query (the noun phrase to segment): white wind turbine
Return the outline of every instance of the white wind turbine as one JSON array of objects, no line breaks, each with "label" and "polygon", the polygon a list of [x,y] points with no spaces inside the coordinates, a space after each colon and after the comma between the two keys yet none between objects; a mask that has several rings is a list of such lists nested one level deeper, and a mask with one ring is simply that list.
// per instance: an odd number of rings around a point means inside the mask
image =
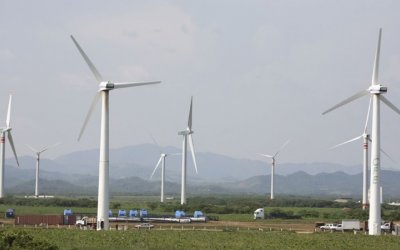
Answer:
[{"label": "white wind turbine", "polygon": [[57,144],[51,146],[43,149],[41,150],[37,150],[30,146],[31,145],[25,145],[29,148],[36,154],[36,171],[35,192],[35,196],[38,197],[39,197],[39,175],[40,159],[40,155],[44,152],[51,148],[58,146],[61,143],[57,143]]},{"label": "white wind turbine", "polygon": [[[160,164],[161,162],[161,195],[160,202],[164,202],[165,192],[165,159],[167,156],[174,155],[180,155],[178,154],[168,154],[161,152],[160,153],[160,157],[150,177],[151,180]],[[154,144],[155,143],[158,147],[158,144],[153,137]]]},{"label": "white wind turbine", "polygon": [[196,161],[192,135],[194,131],[192,129],[192,110],[193,96],[191,99],[188,123],[186,130],[182,131],[181,131],[177,134],[183,136],[182,151],[182,168],[181,189],[181,205],[186,204],[186,175],[187,166],[186,168],[187,160],[187,141],[189,137],[189,142],[191,150],[192,156],[193,161],[196,173],[197,174],[198,173]]},{"label": "white wind turbine", "polygon": [[94,98],[84,122],[84,123],[79,135],[78,140],[79,141],[90,118],[96,104],[101,97],[102,101],[101,120],[100,149],[99,172],[98,200],[97,217],[97,230],[109,230],[109,219],[108,215],[109,209],[109,91],[121,88],[133,87],[152,84],[157,84],[161,81],[149,82],[141,82],[137,83],[129,82],[120,82],[104,81],[102,77],[98,71],[72,35],[71,38],[92,72],[99,83],[99,89]]},{"label": "white wind turbine", "polygon": [[381,101],[397,113],[400,114],[400,110],[396,107],[386,98],[382,94],[387,93],[387,88],[381,85],[378,81],[380,49],[382,29],[380,28],[377,48],[376,52],[371,84],[369,88],[358,93],[346,99],[324,112],[322,113],[325,114],[357,99],[363,96],[370,94],[372,95],[372,136],[371,159],[370,193],[369,225],[369,235],[381,235],[381,217],[380,194],[380,101]]},{"label": "white wind turbine", "polygon": [[8,139],[18,166],[19,166],[18,158],[16,152],[11,132],[12,128],[10,126],[11,105],[12,101],[12,95],[10,95],[7,115],[6,122],[6,127],[0,128],[0,165],[0,198],[4,198],[4,177],[5,157],[5,135],[7,132]]},{"label": "white wind turbine", "polygon": [[[367,115],[366,121],[363,132],[361,135],[344,142],[336,145],[329,149],[333,149],[363,138],[363,182],[362,201],[362,209],[364,210],[369,207],[368,206],[368,154],[369,142],[371,141],[370,136],[367,132],[371,103],[372,98],[370,98]],[[386,152],[381,149],[380,150],[380,151],[393,161],[393,160]]]},{"label": "white wind turbine", "polygon": [[265,156],[263,157],[271,158],[271,188],[270,199],[273,200],[274,198],[274,177],[276,161],[276,158],[281,151],[285,148],[290,141],[291,140],[289,140],[285,142],[281,147],[274,155],[262,154],[258,153],[258,155]]}]

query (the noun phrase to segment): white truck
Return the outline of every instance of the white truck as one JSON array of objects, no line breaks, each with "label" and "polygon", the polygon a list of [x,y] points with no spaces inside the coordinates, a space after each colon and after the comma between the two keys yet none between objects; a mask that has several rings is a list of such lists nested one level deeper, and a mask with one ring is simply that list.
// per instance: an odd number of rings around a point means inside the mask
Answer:
[{"label": "white truck", "polygon": [[95,228],[97,223],[96,218],[97,217],[89,217],[85,216],[78,220],[77,219],[75,225],[80,228],[91,227],[91,228]]},{"label": "white truck", "polygon": [[322,226],[320,226],[320,229],[323,231],[335,231],[337,228],[338,224],[334,223],[330,223],[332,224],[326,224]]},{"label": "white truck", "polygon": [[344,231],[345,230],[354,230],[352,231],[356,230],[359,231],[360,229],[360,222],[361,221],[352,219],[348,219],[346,220],[342,220],[342,228],[340,230]]},{"label": "white truck", "polygon": [[255,221],[257,219],[264,219],[264,208],[259,208],[255,210],[254,213],[254,217]]}]

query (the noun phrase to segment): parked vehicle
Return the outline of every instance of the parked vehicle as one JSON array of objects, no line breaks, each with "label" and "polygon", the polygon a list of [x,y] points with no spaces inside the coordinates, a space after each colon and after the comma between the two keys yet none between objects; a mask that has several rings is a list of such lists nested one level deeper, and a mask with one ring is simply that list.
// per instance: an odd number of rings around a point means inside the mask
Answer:
[{"label": "parked vehicle", "polygon": [[80,219],[81,220],[76,220],[75,226],[76,225],[78,227],[85,227],[83,226],[91,227],[95,228],[97,223],[96,218],[97,217],[89,217],[85,216]]},{"label": "parked vehicle", "polygon": [[264,208],[258,208],[258,209],[254,211],[254,219],[264,219]]},{"label": "parked vehicle", "polygon": [[322,231],[331,230],[336,230],[337,228],[337,224],[335,223],[331,224],[326,224],[322,226],[320,226],[320,228]]},{"label": "parked vehicle", "polygon": [[358,220],[354,220],[348,219],[350,220],[342,220],[342,229],[340,230],[360,230],[360,221]]},{"label": "parked vehicle", "polygon": [[135,228],[140,229],[149,229],[149,230],[154,227],[154,225],[147,223],[141,223],[143,224],[136,225]]},{"label": "parked vehicle", "polygon": [[390,231],[391,229],[391,223],[387,222],[389,223],[383,223],[385,224],[381,225],[381,230],[386,231]]}]

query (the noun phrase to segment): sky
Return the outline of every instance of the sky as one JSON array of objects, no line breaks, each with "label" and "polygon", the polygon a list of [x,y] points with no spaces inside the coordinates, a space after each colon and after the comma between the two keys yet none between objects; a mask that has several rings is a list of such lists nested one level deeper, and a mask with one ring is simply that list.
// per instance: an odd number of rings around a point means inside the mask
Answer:
[{"label": "sky", "polygon": [[[163,146],[181,147],[181,137],[176,133],[186,128],[190,99],[193,95],[193,136],[196,151],[217,153],[232,157],[265,160],[255,153],[274,154],[287,139],[292,140],[280,155],[280,161],[297,163],[330,162],[351,165],[362,163],[362,143],[359,141],[334,150],[328,150],[332,146],[362,134],[369,100],[365,97],[324,116],[322,112],[347,97],[370,86],[379,28],[383,28],[379,81],[388,87],[387,98],[400,108],[400,34],[398,28],[400,21],[400,2],[387,0],[361,0],[245,1],[234,0],[174,1],[163,0],[145,1],[66,1],[40,0],[36,1],[0,0],[0,74],[2,81],[0,96],[0,125],[5,125],[8,97],[12,92],[13,100],[11,119],[13,136],[18,155],[32,155],[26,143],[38,149],[61,142],[60,146],[46,152],[45,158],[52,158],[80,150],[98,148],[100,131],[100,104],[96,109],[81,140],[76,141],[98,84],[69,37],[74,36],[105,79],[113,81],[152,81],[161,80],[163,84],[110,91],[110,147],[114,148],[152,142],[151,135]],[[382,148],[399,163],[400,116],[382,105]],[[400,169],[399,164],[382,157],[382,167]],[[12,157],[11,150],[7,144],[6,157]]]}]

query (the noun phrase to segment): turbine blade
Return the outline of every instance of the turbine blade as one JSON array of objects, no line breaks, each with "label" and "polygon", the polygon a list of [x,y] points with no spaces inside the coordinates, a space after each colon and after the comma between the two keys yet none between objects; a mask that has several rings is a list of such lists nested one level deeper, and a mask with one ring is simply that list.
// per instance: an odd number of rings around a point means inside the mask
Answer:
[{"label": "turbine blade", "polygon": [[151,180],[156,171],[162,160],[163,156],[161,155],[158,162],[157,163],[150,177]]},{"label": "turbine blade", "polygon": [[380,151],[387,157],[392,161],[395,163],[397,163],[394,159],[381,148]]},{"label": "turbine blade", "polygon": [[78,142],[79,141],[83,133],[90,118],[93,112],[94,108],[98,101],[100,97],[101,93],[99,92],[97,92],[93,100],[89,110],[86,117],[78,138]]},{"label": "turbine blade", "polygon": [[376,51],[374,65],[372,77],[372,85],[377,85],[378,83],[378,78],[379,66],[380,48],[381,42],[382,28],[380,28],[379,31],[378,43]]},{"label": "turbine blade", "polygon": [[97,81],[102,82],[103,82],[103,78],[102,77],[94,65],[89,58],[85,53],[73,36],[72,35],[70,36],[72,40],[76,46],[82,56],[97,80]]},{"label": "turbine blade", "polygon": [[287,146],[290,141],[291,140],[287,140],[275,154],[274,157],[275,157]]},{"label": "turbine blade", "polygon": [[273,156],[265,154],[257,153],[258,155],[270,158],[273,158]]},{"label": "turbine blade", "polygon": [[[392,161],[395,163],[397,163],[394,159],[381,148],[380,147],[380,151]],[[371,138],[368,137],[368,141],[372,142]]]},{"label": "turbine blade", "polygon": [[155,138],[154,139],[153,135],[149,133],[150,138],[151,137],[154,144],[159,147],[159,145]]},{"label": "turbine blade", "polygon": [[364,129],[364,134],[368,133],[367,132],[367,129],[369,118],[371,106],[372,98],[372,97],[371,95],[369,102],[369,104],[367,114],[366,121]]},{"label": "turbine blade", "polygon": [[11,108],[12,100],[12,96],[10,93],[9,102],[7,114],[6,123],[7,128],[11,127],[10,126],[10,122]]},{"label": "turbine blade", "polygon": [[48,149],[53,148],[61,144],[62,143],[57,143],[53,145],[43,149],[37,153],[41,153],[47,151]]},{"label": "turbine blade", "polygon": [[400,109],[399,109],[393,104],[385,97],[382,95],[380,95],[380,97],[383,103],[384,103],[390,108],[397,113],[400,114]]},{"label": "turbine blade", "polygon": [[35,153],[39,152],[39,151],[35,149],[31,146],[27,144],[24,144]]},{"label": "turbine blade", "polygon": [[127,82],[113,83],[114,85],[114,89],[123,88],[131,87],[135,87],[144,85],[157,84],[161,83],[161,81],[154,81],[152,82],[141,82],[135,83],[131,82]]},{"label": "turbine blade", "polygon": [[189,134],[189,142],[191,150],[193,160],[195,169],[196,170],[196,174],[198,174],[198,170],[196,160],[195,154],[193,141],[192,136],[192,134]]},{"label": "turbine blade", "polygon": [[154,144],[157,146],[160,153],[161,155],[162,151],[160,150],[160,146],[156,140],[151,133],[148,132],[149,135],[152,139]]},{"label": "turbine blade", "polygon": [[323,112],[322,115],[326,115],[325,114],[330,112],[340,107],[357,99],[368,94],[369,94],[368,90],[364,90],[360,92],[359,92],[352,96],[348,98],[337,104],[331,108]]},{"label": "turbine blade", "polygon": [[188,120],[188,127],[190,131],[192,127],[192,110],[193,96],[191,98],[190,108]]},{"label": "turbine blade", "polygon": [[333,149],[341,146],[346,144],[357,140],[363,137],[363,135],[356,137],[342,143],[336,145],[328,149]]},{"label": "turbine blade", "polygon": [[8,131],[8,139],[14,155],[18,166],[19,166],[19,163],[17,155],[14,144],[12,136],[11,131]]}]

